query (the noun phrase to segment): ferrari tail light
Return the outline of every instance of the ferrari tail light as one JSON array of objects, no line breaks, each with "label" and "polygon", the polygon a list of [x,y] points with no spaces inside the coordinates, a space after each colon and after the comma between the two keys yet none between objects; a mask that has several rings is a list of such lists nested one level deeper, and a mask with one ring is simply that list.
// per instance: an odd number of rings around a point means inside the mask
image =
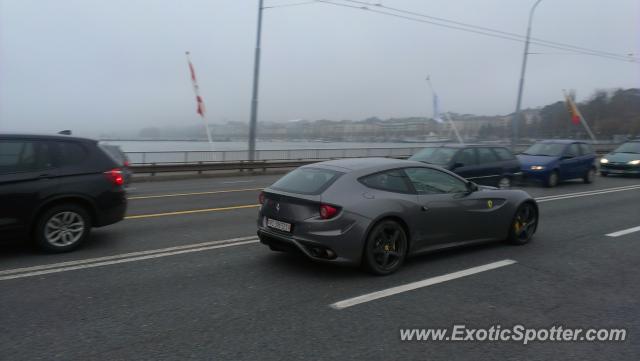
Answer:
[{"label": "ferrari tail light", "polygon": [[264,204],[265,200],[265,197],[264,192],[260,191],[262,192],[259,193],[258,200],[260,204]]},{"label": "ferrari tail light", "polygon": [[320,207],[320,217],[323,219],[330,219],[334,217],[338,212],[338,208],[325,204],[321,204]]}]

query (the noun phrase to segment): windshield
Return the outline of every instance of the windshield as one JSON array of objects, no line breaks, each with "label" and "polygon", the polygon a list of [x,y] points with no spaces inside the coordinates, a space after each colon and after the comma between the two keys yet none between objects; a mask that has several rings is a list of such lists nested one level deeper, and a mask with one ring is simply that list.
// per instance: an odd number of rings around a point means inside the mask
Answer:
[{"label": "windshield", "polygon": [[421,150],[413,156],[408,159],[412,160],[439,165],[445,165],[450,163],[453,157],[457,153],[458,149],[457,148],[435,147],[431,147],[429,148],[425,148]]},{"label": "windshield", "polygon": [[562,153],[566,146],[566,144],[556,143],[536,143],[520,154],[528,155],[541,156],[552,156],[557,157],[562,155]]},{"label": "windshield", "polygon": [[617,148],[614,152],[617,153],[639,153],[640,155],[640,142],[629,142],[623,144]]}]

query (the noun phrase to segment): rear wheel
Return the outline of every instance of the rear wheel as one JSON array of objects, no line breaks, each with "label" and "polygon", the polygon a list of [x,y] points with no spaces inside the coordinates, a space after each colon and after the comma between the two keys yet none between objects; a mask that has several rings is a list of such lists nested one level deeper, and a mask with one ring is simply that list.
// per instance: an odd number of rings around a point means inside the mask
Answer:
[{"label": "rear wheel", "polygon": [[367,239],[364,250],[363,265],[371,272],[378,275],[386,275],[394,272],[401,267],[406,256],[408,243],[406,233],[403,228],[398,222],[391,220],[384,220],[374,226]]},{"label": "rear wheel", "polygon": [[555,187],[558,183],[559,178],[558,176],[558,172],[556,171],[552,171],[547,178],[545,184],[548,187]]},{"label": "rear wheel", "polygon": [[536,230],[538,221],[538,213],[534,205],[530,203],[523,203],[517,210],[509,230],[509,236],[508,240],[510,243],[520,245],[528,243],[531,239]]},{"label": "rear wheel", "polygon": [[584,176],[583,179],[584,183],[586,183],[588,184],[593,182],[595,178],[595,173],[596,173],[595,169],[591,168]]},{"label": "rear wheel", "polygon": [[88,213],[83,207],[73,204],[63,204],[51,208],[45,211],[40,217],[37,222],[34,237],[37,246],[41,249],[47,252],[55,253],[71,251],[81,245],[88,237],[91,227],[91,219]]}]

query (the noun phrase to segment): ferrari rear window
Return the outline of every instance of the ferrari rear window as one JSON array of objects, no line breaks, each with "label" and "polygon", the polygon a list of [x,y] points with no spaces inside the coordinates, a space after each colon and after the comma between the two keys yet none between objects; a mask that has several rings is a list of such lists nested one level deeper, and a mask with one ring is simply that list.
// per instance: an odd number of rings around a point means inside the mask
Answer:
[{"label": "ferrari rear window", "polygon": [[340,172],[327,169],[303,167],[305,168],[299,168],[289,173],[273,184],[270,188],[277,190],[293,193],[304,194],[319,194],[329,187],[342,173]]}]

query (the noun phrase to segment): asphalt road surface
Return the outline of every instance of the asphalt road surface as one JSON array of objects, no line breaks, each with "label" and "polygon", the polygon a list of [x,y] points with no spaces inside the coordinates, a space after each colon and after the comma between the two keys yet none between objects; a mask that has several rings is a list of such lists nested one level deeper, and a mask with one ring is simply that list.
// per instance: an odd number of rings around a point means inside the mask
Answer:
[{"label": "asphalt road surface", "polygon": [[[410,259],[398,273],[385,277],[374,277],[358,269],[315,263],[296,256],[271,252],[255,240],[255,223],[258,189],[272,183],[278,176],[245,176],[133,184],[127,221],[94,231],[91,240],[76,252],[58,255],[39,254],[21,243],[0,244],[0,360],[183,360],[187,359],[228,360],[360,359],[375,360],[546,360],[554,359],[605,360],[637,360],[640,353],[640,228],[640,190],[640,178],[597,178],[595,184],[567,183],[550,190],[532,185],[524,188],[540,200],[540,227],[531,244],[519,247],[500,243],[446,251]],[[400,328],[450,327],[456,323],[475,328],[521,325],[533,328],[560,326],[571,328],[626,328],[628,338],[623,342],[506,342],[400,341]],[[331,304],[425,279],[425,286],[376,299],[365,297],[362,302],[342,309]],[[508,260],[505,266],[455,278],[460,271]]]}]

